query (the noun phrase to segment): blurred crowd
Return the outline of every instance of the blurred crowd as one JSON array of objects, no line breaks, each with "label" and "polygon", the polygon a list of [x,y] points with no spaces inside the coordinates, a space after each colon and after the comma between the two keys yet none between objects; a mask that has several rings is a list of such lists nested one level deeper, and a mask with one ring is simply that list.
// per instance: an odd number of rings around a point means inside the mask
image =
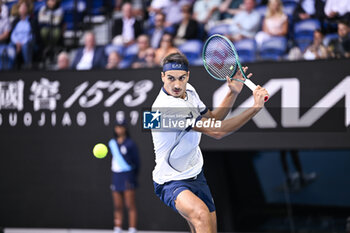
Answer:
[{"label": "blurred crowd", "polygon": [[[350,0],[147,0],[99,0],[20,0],[12,1],[0,0],[0,70],[23,69],[75,69],[79,70],[102,69],[149,68],[159,66],[163,57],[178,50],[188,56],[191,65],[202,65],[201,51],[206,38],[216,33],[223,34],[233,41],[243,62],[252,62],[264,60],[307,60],[337,58],[350,58]],[[98,33],[93,29],[100,24],[107,24],[107,30]],[[103,44],[96,44],[97,38],[102,36],[108,40]],[[103,21],[95,22],[98,17]],[[74,44],[70,42],[73,37]]]}]

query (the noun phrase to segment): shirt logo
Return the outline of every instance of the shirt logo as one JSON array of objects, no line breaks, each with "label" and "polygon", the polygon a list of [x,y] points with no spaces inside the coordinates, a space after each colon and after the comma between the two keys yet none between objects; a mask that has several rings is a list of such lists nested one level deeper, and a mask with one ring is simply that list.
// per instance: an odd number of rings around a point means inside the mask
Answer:
[{"label": "shirt logo", "polygon": [[155,111],[145,111],[143,114],[143,128],[146,129],[157,129],[161,128],[161,114],[158,109],[155,113]]}]

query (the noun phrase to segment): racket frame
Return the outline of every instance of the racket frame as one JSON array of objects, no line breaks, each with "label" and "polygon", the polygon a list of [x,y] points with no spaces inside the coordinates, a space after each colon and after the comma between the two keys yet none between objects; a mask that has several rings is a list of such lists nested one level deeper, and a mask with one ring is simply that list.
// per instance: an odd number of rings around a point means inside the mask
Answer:
[{"label": "racket frame", "polygon": [[[252,91],[254,91],[257,87],[245,74],[243,70],[242,66],[239,60],[238,54],[232,42],[226,37],[222,35],[218,34],[214,34],[208,38],[203,47],[202,54],[203,63],[205,68],[210,75],[214,78],[221,81],[226,81],[226,79],[220,78],[217,77],[210,72],[206,62],[205,53],[207,47],[211,40],[215,37],[219,37],[225,40],[230,46],[234,54],[236,61],[236,65],[234,69],[234,70],[229,78],[243,83]],[[244,79],[245,80],[237,79],[233,78],[237,71],[237,65],[240,70]],[[268,99],[268,96],[265,96],[264,101],[265,99],[265,103]]]}]

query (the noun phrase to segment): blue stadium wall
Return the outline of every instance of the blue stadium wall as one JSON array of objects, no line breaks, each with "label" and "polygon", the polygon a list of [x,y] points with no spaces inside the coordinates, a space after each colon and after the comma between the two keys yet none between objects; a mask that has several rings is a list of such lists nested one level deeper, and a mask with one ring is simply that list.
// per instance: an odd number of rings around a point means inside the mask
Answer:
[{"label": "blue stadium wall", "polygon": [[[130,124],[130,133],[139,146],[142,165],[137,193],[137,201],[139,216],[139,230],[187,230],[186,223],[180,216],[160,202],[153,192],[152,171],[154,164],[154,156],[151,133],[143,128],[143,112],[149,110],[161,87],[160,69],[129,70],[106,71],[24,71],[0,73],[0,226],[7,227],[97,228],[113,228],[113,210],[110,189],[110,155],[104,159],[97,159],[92,156],[92,148],[97,142],[107,143],[112,136],[113,124],[116,118],[126,118]],[[284,202],[283,193],[273,193],[274,188],[283,183],[283,175],[279,160],[279,150],[296,149],[300,151],[300,157],[306,171],[317,171],[318,179],[306,189],[292,197],[292,204],[306,207],[312,212],[316,208],[337,210],[341,212],[350,210],[350,183],[348,179],[350,172],[347,168],[350,163],[350,71],[349,60],[331,60],[331,61],[256,63],[248,65],[255,83],[265,86],[272,94],[264,110],[239,131],[219,141],[203,136],[201,144],[205,159],[204,169],[217,204],[219,231],[244,230],[259,230],[259,226],[271,208]],[[225,90],[225,83],[210,78],[203,67],[191,67],[190,81],[208,107],[216,106]],[[232,114],[250,104],[252,100],[250,89],[244,88],[232,110]]]}]

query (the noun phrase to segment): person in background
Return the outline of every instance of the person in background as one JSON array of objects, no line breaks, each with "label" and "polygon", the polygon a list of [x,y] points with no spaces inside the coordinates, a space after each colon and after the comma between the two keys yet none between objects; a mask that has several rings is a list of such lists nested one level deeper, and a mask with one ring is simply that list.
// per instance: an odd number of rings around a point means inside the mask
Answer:
[{"label": "person in background", "polygon": [[38,18],[39,36],[38,41],[41,46],[42,53],[45,58],[48,55],[55,56],[59,47],[63,45],[62,43],[63,35],[63,14],[64,14],[63,10],[60,6],[59,0],[46,0],[46,4],[39,9]]},{"label": "person in background", "polygon": [[110,53],[108,57],[108,63],[107,61],[106,69],[118,69],[120,68],[119,65],[122,59],[122,57],[116,52],[114,51]]},{"label": "person in background", "polygon": [[96,47],[95,40],[95,36],[93,32],[87,32],[84,38],[84,43],[86,45],[82,48],[78,49],[78,50],[72,63],[72,69],[83,70],[88,70],[93,69],[104,68],[106,63],[106,59],[103,48]]},{"label": "person in background", "polygon": [[304,20],[312,18],[316,18],[320,20],[321,21],[323,21],[325,14],[324,12],[325,0],[300,0],[300,2],[298,2],[296,7],[293,13],[293,21],[297,22],[298,21]]},{"label": "person in background", "polygon": [[263,21],[263,30],[257,33],[256,37],[255,37],[258,47],[261,47],[263,43],[271,38],[271,37],[276,36],[286,36],[288,32],[288,19],[287,15],[283,12],[283,5],[281,1],[282,0],[269,0],[266,15]]},{"label": "person in background", "polygon": [[233,41],[238,41],[245,38],[254,38],[259,28],[260,24],[260,19],[261,21],[260,14],[256,11],[254,10],[255,6],[255,0],[244,0],[243,5],[244,10],[241,11],[234,16],[230,25],[229,34],[227,34],[228,39],[229,38]]},{"label": "person in background", "polygon": [[328,50],[332,58],[350,58],[350,25],[349,21],[342,20],[344,21],[338,21],[338,38],[331,40],[328,46]]},{"label": "person in background", "polygon": [[127,2],[128,3],[124,3],[122,7],[122,11],[123,17],[119,19],[117,19],[113,22],[112,33],[112,43],[116,45],[122,45],[127,46],[133,44],[138,36],[143,33],[142,32],[142,26],[140,21],[136,19],[133,15],[133,9],[131,4]]},{"label": "person in background", "polygon": [[242,10],[243,4],[242,6],[243,0],[224,0],[221,4],[219,8],[220,13],[222,14],[222,18],[225,19],[231,18]]},{"label": "person in background", "polygon": [[219,5],[220,7],[221,0],[198,0],[194,3],[193,10],[193,19],[197,21],[199,23],[203,25],[205,25],[206,29],[207,29],[215,25],[220,18]]},{"label": "person in background", "polygon": [[182,7],[185,5],[190,4],[190,1],[186,0],[170,0],[169,4],[163,9],[163,13],[164,13],[166,17],[165,22],[165,26],[167,27],[171,27],[181,22],[182,18]]},{"label": "person in background", "polygon": [[148,34],[150,38],[150,44],[152,48],[159,48],[160,42],[163,35],[166,31],[165,26],[165,17],[164,13],[160,13],[162,12],[155,14],[155,18],[154,27],[148,31]]},{"label": "person in background", "polygon": [[15,52],[14,48],[8,45],[8,40],[10,36],[10,23],[8,15],[8,10],[7,6],[3,4],[1,0],[0,1],[0,70],[12,68],[15,57]]},{"label": "person in background", "polygon": [[160,46],[156,51],[155,54],[155,61],[157,65],[161,65],[160,64],[163,58],[169,54],[178,52],[177,48],[175,47],[174,46],[173,42],[173,38],[171,34],[167,33],[165,33],[162,38]]},{"label": "person in background", "polygon": [[309,60],[321,59],[325,59],[328,58],[328,53],[327,49],[324,45],[323,43],[324,35],[322,31],[318,29],[314,31],[314,37],[313,42],[305,51],[303,55],[304,59]]},{"label": "person in background", "polygon": [[57,57],[57,62],[56,69],[59,70],[66,70],[70,68],[70,61],[68,53],[64,51],[63,51],[59,53]]},{"label": "person in background", "polygon": [[145,57],[144,61],[140,62],[136,62],[132,64],[132,68],[153,68],[157,66],[156,62],[155,61],[155,49],[151,48],[148,48],[146,51]]},{"label": "person in background", "polygon": [[111,186],[114,208],[114,233],[122,233],[122,230],[124,203],[128,211],[129,229],[128,233],[136,233],[137,220],[136,195],[135,190],[137,187],[137,177],[140,167],[138,147],[130,137],[128,130],[128,126],[125,120],[116,122],[113,130],[114,136],[109,142],[108,145],[112,155],[112,182]]},{"label": "person in background", "polygon": [[13,6],[13,12],[15,12],[15,18],[11,26],[12,30],[10,38],[11,44],[15,48],[16,52],[16,60],[18,68],[20,68],[23,60],[24,68],[31,68],[32,64],[32,58],[34,41],[33,41],[35,33],[35,23],[34,19],[31,15],[30,9],[33,9],[31,2],[26,0],[22,0]]},{"label": "person in background", "polygon": [[147,35],[143,34],[137,38],[138,52],[136,57],[133,63],[141,63],[145,61],[146,53],[147,49],[150,47],[149,38]]},{"label": "person in background", "polygon": [[324,12],[325,12],[327,19],[332,20],[343,20],[350,21],[350,0],[327,0],[325,4]]},{"label": "person in background", "polygon": [[191,39],[197,39],[198,37],[198,30],[199,26],[197,22],[198,21],[193,20],[192,17],[191,6],[189,5],[184,5],[182,8],[182,20],[179,24],[175,25],[176,32],[175,34],[174,43],[176,47]]}]

